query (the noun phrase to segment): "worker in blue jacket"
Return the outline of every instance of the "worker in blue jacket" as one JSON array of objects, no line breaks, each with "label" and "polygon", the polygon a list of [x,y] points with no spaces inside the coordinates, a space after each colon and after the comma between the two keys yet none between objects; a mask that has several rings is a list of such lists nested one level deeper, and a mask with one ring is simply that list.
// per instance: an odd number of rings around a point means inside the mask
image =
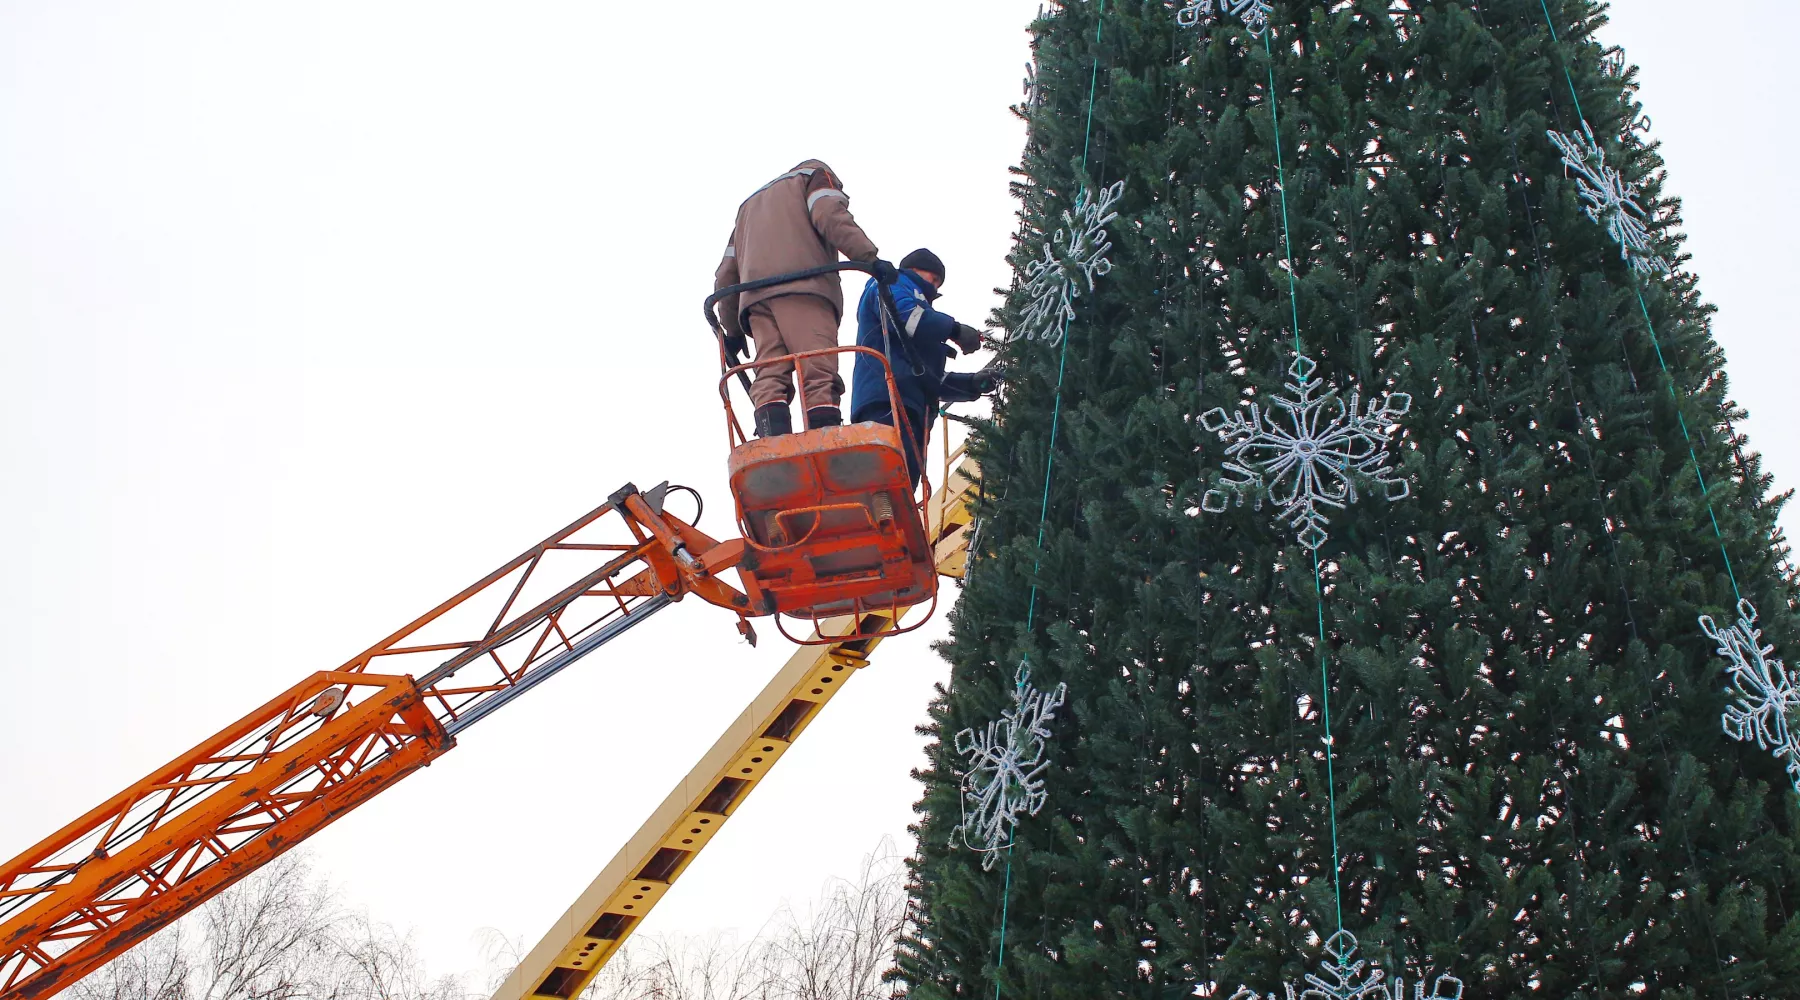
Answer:
[{"label": "worker in blue jacket", "polygon": [[[917,486],[931,426],[942,403],[972,401],[997,389],[1000,381],[994,372],[946,373],[946,362],[960,350],[969,354],[981,348],[981,332],[932,307],[946,276],[943,261],[928,249],[918,249],[902,258],[899,276],[889,287],[893,313],[885,333],[881,319],[882,284],[873,278],[867,283],[857,311],[858,345],[886,353],[907,422],[902,434],[912,481]],[[871,355],[857,355],[852,382],[851,423],[870,421],[895,426],[896,422],[882,366]]]}]

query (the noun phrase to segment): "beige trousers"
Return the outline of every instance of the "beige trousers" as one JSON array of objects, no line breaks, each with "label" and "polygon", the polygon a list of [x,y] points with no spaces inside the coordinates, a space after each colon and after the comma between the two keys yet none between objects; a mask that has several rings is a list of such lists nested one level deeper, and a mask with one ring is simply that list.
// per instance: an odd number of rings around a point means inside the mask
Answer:
[{"label": "beige trousers", "polygon": [[[798,294],[775,297],[753,305],[748,311],[749,329],[758,361],[806,351],[838,347],[838,316],[829,301],[816,295]],[[844,383],[838,372],[839,355],[833,354],[804,359],[800,363],[801,394],[806,408],[837,406],[844,392]],[[793,362],[771,365],[757,370],[749,394],[756,407],[793,401]]]}]

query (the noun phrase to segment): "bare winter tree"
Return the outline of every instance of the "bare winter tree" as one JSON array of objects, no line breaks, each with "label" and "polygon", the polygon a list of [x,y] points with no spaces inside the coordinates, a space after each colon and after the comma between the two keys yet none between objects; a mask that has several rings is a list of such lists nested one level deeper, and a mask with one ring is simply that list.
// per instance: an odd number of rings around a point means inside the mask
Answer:
[{"label": "bare winter tree", "polygon": [[[301,855],[287,855],[261,868],[190,916],[70,988],[70,1000],[472,1000],[476,996],[458,978],[429,976],[410,938],[343,906],[339,897]],[[882,984],[907,915],[902,864],[891,843],[886,842],[865,860],[857,879],[829,882],[820,898],[802,912],[785,905],[750,942],[719,936],[636,937],[602,972],[581,1000],[891,1000],[892,992]],[[493,935],[487,946],[490,963],[517,964],[522,945]]]},{"label": "bare winter tree", "polygon": [[892,965],[895,945],[906,921],[907,907],[903,867],[890,842],[884,842],[881,849],[865,858],[858,878],[854,882],[840,879],[828,884],[821,901],[806,918],[785,907],[768,942],[780,971],[777,995],[794,1000],[885,1000],[893,991],[882,983],[884,974]]},{"label": "bare winter tree", "polygon": [[329,885],[315,874],[305,856],[289,853],[262,867],[185,919],[70,988],[71,1000],[460,1000],[467,995],[454,980],[429,981],[409,939],[359,914],[346,911]]},{"label": "bare winter tree", "polygon": [[330,934],[335,960],[334,997],[338,1000],[463,1000],[471,994],[460,980],[452,976],[429,977],[410,936],[399,934],[391,926],[371,921],[365,912],[346,915],[335,923]]},{"label": "bare winter tree", "polygon": [[198,910],[199,945],[189,963],[189,1000],[293,1000],[318,995],[317,985],[332,978],[333,963],[327,935],[340,913],[329,886],[314,876],[306,857],[289,854],[260,869]]},{"label": "bare winter tree", "polygon": [[75,1000],[189,1000],[188,984],[193,972],[188,960],[190,949],[183,937],[183,925],[178,924],[117,959],[73,986],[68,993]]}]

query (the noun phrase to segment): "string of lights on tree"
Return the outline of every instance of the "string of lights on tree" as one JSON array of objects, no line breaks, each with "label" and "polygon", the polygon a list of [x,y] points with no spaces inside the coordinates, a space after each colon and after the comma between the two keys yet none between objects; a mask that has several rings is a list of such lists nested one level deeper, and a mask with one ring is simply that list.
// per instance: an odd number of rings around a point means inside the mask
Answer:
[{"label": "string of lights on tree", "polygon": [[[1793,732],[1800,719],[1800,688],[1771,646],[1762,645],[1756,605],[1739,596],[1737,622],[1720,628],[1711,616],[1698,616],[1700,628],[1716,645],[1718,655],[1725,661],[1731,702],[1721,716],[1723,731],[1734,740],[1753,743],[1782,760],[1796,791],[1800,793],[1800,741]],[[1605,153],[1585,119],[1578,134],[1547,130],[1548,138],[1561,155],[1565,171],[1575,179],[1584,215],[1605,230],[1636,279],[1669,273],[1671,267],[1655,248],[1650,226],[1651,214],[1640,205],[1638,186],[1626,180],[1621,171],[1606,162]],[[1730,556],[1721,549],[1729,571]]]},{"label": "string of lights on tree", "polygon": [[[1278,104],[1271,65],[1270,106],[1274,122],[1282,226],[1290,300],[1294,302],[1295,354],[1285,395],[1271,398],[1267,407],[1253,401],[1231,412],[1219,406],[1201,415],[1200,426],[1226,444],[1220,486],[1207,491],[1200,506],[1209,513],[1224,513],[1233,495],[1240,507],[1249,496],[1259,510],[1265,498],[1302,546],[1313,552],[1315,587],[1319,586],[1319,549],[1329,540],[1327,508],[1341,510],[1359,500],[1358,478],[1377,484],[1389,502],[1411,496],[1410,483],[1393,468],[1389,444],[1398,422],[1412,407],[1409,393],[1385,393],[1363,405],[1359,389],[1352,385],[1345,398],[1337,386],[1314,381],[1317,363],[1302,352],[1293,256],[1288,231],[1285,178],[1280,175],[1280,136]],[[1388,979],[1385,971],[1357,958],[1358,938],[1343,927],[1340,896],[1338,930],[1323,941],[1324,956],[1317,974],[1308,974],[1298,990],[1294,983],[1283,984],[1287,1000],[1405,1000],[1405,978]],[[1251,36],[1260,37],[1273,56],[1266,33],[1270,11],[1268,4],[1230,3]],[[1215,6],[1208,0],[1198,0],[1177,13],[1177,23],[1186,26],[1208,23]],[[1459,1000],[1464,985],[1458,978],[1442,974],[1431,987],[1433,1000]],[[1329,679],[1323,677],[1327,782],[1332,781],[1329,761],[1334,749],[1329,717]],[[1338,875],[1335,789],[1328,789],[1332,813],[1334,886]],[[1264,1000],[1256,991],[1242,985],[1230,1000]],[[1321,655],[1325,647],[1323,591],[1318,590]],[[1415,987],[1415,1000],[1427,1000],[1423,979]],[[1282,1000],[1271,991],[1266,1000]]]},{"label": "string of lights on tree", "polygon": [[[960,756],[970,758],[961,777],[959,798],[963,816],[949,838],[983,854],[983,870],[991,870],[1003,847],[1010,848],[1021,815],[1036,815],[1049,800],[1044,776],[1051,766],[1046,754],[1050,723],[1067,696],[1067,684],[1059,684],[1046,694],[1030,682],[1030,664],[1023,661],[1016,672],[1012,707],[978,732],[972,728],[958,732],[953,745]],[[1029,266],[1025,294],[1031,299],[1030,318],[1012,337],[1060,345],[1067,361],[1067,326],[1075,317],[1074,300],[1080,296],[1079,281],[1092,293],[1097,279],[1110,272],[1112,244],[1104,227],[1118,217],[1114,207],[1125,191],[1123,181],[1102,188],[1097,198],[1084,187],[1070,210],[1063,211],[1063,227],[1042,239],[1041,255]],[[1060,365],[1046,458],[1043,500],[1039,514],[1039,546],[1047,518],[1065,365]],[[1007,917],[1012,871],[1008,849],[995,963],[994,998],[999,1000],[1006,952]],[[1026,68],[1024,113],[1029,116],[1045,101],[1035,59]],[[1100,64],[1096,54],[1088,93],[1087,126],[1091,131]],[[1033,585],[1025,625],[1029,631],[1036,613],[1037,587]],[[1087,170],[1087,150],[1084,143],[1080,169]],[[1104,14],[1106,0],[1100,0],[1099,9]],[[1101,41],[1098,23],[1094,42]]]}]

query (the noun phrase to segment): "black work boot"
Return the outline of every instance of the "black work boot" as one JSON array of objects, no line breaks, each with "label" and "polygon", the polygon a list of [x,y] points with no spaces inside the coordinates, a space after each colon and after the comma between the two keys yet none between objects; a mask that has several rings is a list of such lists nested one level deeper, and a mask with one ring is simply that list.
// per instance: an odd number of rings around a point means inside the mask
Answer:
[{"label": "black work boot", "polygon": [[842,424],[841,410],[838,406],[812,407],[806,413],[807,429],[815,429],[825,427],[838,426]]},{"label": "black work boot", "polygon": [[779,402],[765,405],[756,409],[754,415],[755,433],[758,438],[768,438],[792,433],[791,412],[787,403]]}]

